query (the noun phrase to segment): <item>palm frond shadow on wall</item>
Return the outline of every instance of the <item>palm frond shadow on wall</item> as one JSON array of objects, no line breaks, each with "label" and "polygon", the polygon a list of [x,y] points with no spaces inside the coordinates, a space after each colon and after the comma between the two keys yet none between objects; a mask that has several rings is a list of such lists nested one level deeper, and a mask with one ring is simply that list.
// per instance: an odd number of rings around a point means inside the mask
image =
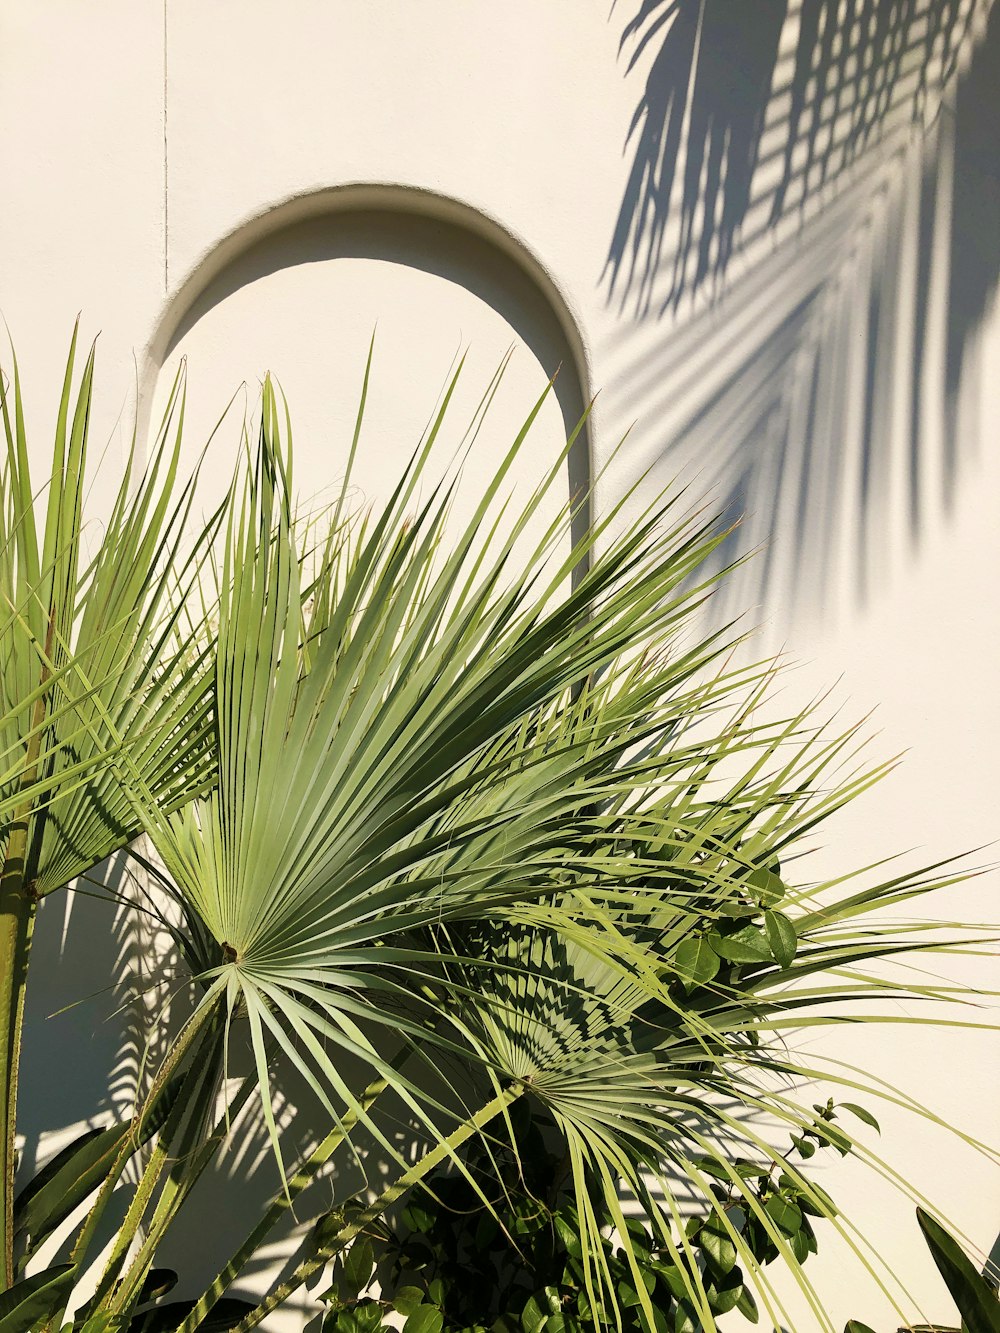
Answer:
[{"label": "palm frond shadow on wall", "polygon": [[627,177],[604,273],[608,301],[619,309],[621,336],[634,349],[620,369],[641,420],[670,421],[669,436],[648,446],[671,472],[696,458],[700,489],[711,491],[732,517],[744,517],[740,548],[762,546],[749,594],[788,607],[807,597],[821,606],[839,573],[860,601],[887,575],[888,553],[916,548],[929,521],[948,511],[961,473],[978,451],[978,332],[996,292],[1000,260],[1000,99],[992,72],[1000,67],[1000,9],[988,0],[758,0],[750,6],[723,0],[645,0],[626,17],[620,47],[628,78],[643,84],[626,142]]}]

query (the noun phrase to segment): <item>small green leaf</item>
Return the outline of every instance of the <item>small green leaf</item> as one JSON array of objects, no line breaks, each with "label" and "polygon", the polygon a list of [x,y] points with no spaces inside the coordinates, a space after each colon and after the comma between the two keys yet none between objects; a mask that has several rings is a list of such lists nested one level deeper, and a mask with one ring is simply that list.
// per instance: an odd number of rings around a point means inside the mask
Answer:
[{"label": "small green leaf", "polygon": [[652,1269],[666,1284],[675,1299],[682,1299],[689,1295],[690,1287],[682,1273],[676,1265],[656,1263],[652,1265]]},{"label": "small green leaf", "polygon": [[136,1303],[137,1307],[160,1299],[176,1286],[178,1279],[178,1275],[174,1270],[163,1268],[155,1268],[150,1271],[142,1285]]},{"label": "small green leaf", "polygon": [[698,1325],[695,1321],[695,1311],[687,1302],[682,1301],[677,1304],[674,1312],[673,1325],[673,1333],[698,1333]]},{"label": "small green leaf", "polygon": [[844,1157],[852,1151],[853,1144],[850,1136],[838,1128],[827,1122],[823,1122],[808,1132],[820,1142],[832,1147]]},{"label": "small green leaf", "polygon": [[796,1231],[790,1236],[789,1241],[790,1248],[797,1263],[801,1265],[806,1262],[810,1252],[809,1239],[805,1232],[801,1229]]},{"label": "small green leaf", "polygon": [[759,1311],[753,1293],[745,1284],[736,1303],[736,1309],[750,1322],[756,1324],[759,1318]]},{"label": "small green leaf", "polygon": [[711,1307],[714,1313],[719,1314],[727,1313],[737,1306],[743,1287],[743,1277],[742,1270],[738,1267],[734,1267],[718,1285],[713,1284],[708,1291]]},{"label": "small green leaf", "polygon": [[858,1320],[850,1319],[845,1326],[844,1333],[874,1333],[870,1326]]},{"label": "small green leaf", "polygon": [[567,1253],[573,1257],[578,1259],[582,1257],[582,1246],[578,1226],[574,1226],[558,1212],[554,1217],[554,1224],[558,1235]]},{"label": "small green leaf", "polygon": [[626,1309],[640,1305],[640,1298],[637,1291],[630,1281],[622,1280],[617,1284],[617,1292],[620,1309]]},{"label": "small green leaf", "polygon": [[749,877],[748,882],[755,892],[759,900],[763,905],[768,906],[781,900],[787,893],[786,887],[780,877],[771,870],[760,866]]},{"label": "small green leaf", "polygon": [[409,1317],[424,1301],[424,1293],[420,1288],[413,1286],[404,1286],[396,1291],[392,1299],[393,1308],[399,1313]]},{"label": "small green leaf", "polygon": [[368,1238],[362,1237],[354,1241],[343,1260],[340,1295],[345,1299],[354,1299],[369,1285],[374,1269],[374,1255],[372,1243]]},{"label": "small green leaf", "polygon": [[716,976],[721,966],[719,956],[705,935],[697,935],[684,939],[676,950],[673,961],[675,969],[680,976],[686,988],[690,991],[696,986],[708,983]]},{"label": "small green leaf", "polygon": [[539,1333],[545,1324],[550,1312],[543,1308],[536,1295],[532,1295],[527,1301],[521,1314],[521,1326],[525,1333]]},{"label": "small green leaf", "polygon": [[802,1221],[802,1213],[798,1206],[785,1198],[780,1194],[775,1193],[765,1203],[765,1210],[771,1217],[777,1226],[788,1235],[792,1235],[800,1229]]},{"label": "small green leaf", "polygon": [[433,1213],[417,1200],[410,1200],[402,1211],[402,1221],[411,1230],[423,1234],[430,1232],[435,1219]]},{"label": "small green leaf", "polygon": [[548,1333],[550,1317],[560,1313],[562,1308],[559,1290],[553,1286],[547,1286],[532,1295],[526,1303],[521,1314],[521,1323],[524,1333],[537,1333],[544,1327]]},{"label": "small green leaf", "polygon": [[880,1127],[879,1123],[872,1113],[862,1106],[852,1103],[844,1102],[839,1104],[840,1108],[849,1112],[873,1128],[880,1133]]},{"label": "small green leaf", "polygon": [[777,911],[769,910],[765,912],[765,932],[772,955],[781,968],[787,969],[795,959],[798,941],[794,925],[787,916]]},{"label": "small green leaf", "polygon": [[739,963],[770,962],[772,955],[766,936],[755,926],[745,926],[732,934],[712,939],[713,946],[718,954],[726,960]]},{"label": "small green leaf", "polygon": [[719,1220],[713,1219],[703,1226],[698,1238],[698,1243],[715,1269],[723,1275],[729,1273],[734,1267],[738,1257],[736,1245]]},{"label": "small green leaf", "polygon": [[819,1186],[814,1183],[810,1182],[808,1195],[805,1191],[800,1191],[798,1195],[798,1203],[803,1212],[812,1216],[818,1216],[833,1217],[837,1215],[838,1209],[828,1194]]},{"label": "small green leaf", "polygon": [[432,1305],[422,1304],[415,1309],[407,1318],[403,1327],[405,1333],[442,1333],[444,1317],[440,1309]]}]

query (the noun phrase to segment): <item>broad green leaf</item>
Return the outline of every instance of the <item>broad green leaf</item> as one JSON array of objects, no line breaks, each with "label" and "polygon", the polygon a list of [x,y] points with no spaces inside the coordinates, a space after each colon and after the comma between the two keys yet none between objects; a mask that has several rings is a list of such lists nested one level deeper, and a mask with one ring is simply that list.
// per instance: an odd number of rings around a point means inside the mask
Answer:
[{"label": "broad green leaf", "polygon": [[554,1311],[548,1291],[534,1294],[527,1301],[521,1313],[521,1326],[525,1333],[540,1333],[550,1315],[558,1310],[558,1303]]},{"label": "broad green leaf", "polygon": [[975,1268],[951,1234],[923,1209],[917,1208],[917,1219],[931,1254],[960,1313],[969,1333],[1000,1333],[1000,1302],[996,1291]]},{"label": "broad green leaf", "polygon": [[698,935],[682,941],[674,956],[674,965],[688,989],[710,982],[717,974],[721,965],[718,954],[705,935]]},{"label": "broad green leaf", "polygon": [[750,963],[771,961],[772,953],[767,937],[755,926],[746,926],[731,934],[712,938],[713,947],[722,959],[739,963]]},{"label": "broad green leaf", "polygon": [[407,1316],[411,1314],[423,1303],[424,1293],[420,1288],[413,1286],[404,1286],[396,1291],[392,1299],[393,1308],[399,1313]]},{"label": "broad green leaf", "polygon": [[342,1299],[356,1299],[370,1282],[375,1266],[373,1244],[367,1237],[360,1237],[352,1243],[344,1258],[341,1271]]},{"label": "broad green leaf", "polygon": [[695,1311],[687,1301],[679,1301],[674,1310],[672,1325],[673,1333],[698,1333],[697,1316]]},{"label": "broad green leaf", "polygon": [[838,1210],[834,1202],[826,1191],[814,1182],[810,1180],[808,1190],[800,1189],[797,1193],[797,1203],[803,1212],[812,1216],[820,1216],[833,1217],[837,1216]]},{"label": "broad green leaf", "polygon": [[381,1307],[378,1302],[368,1299],[353,1305],[342,1306],[327,1313],[322,1326],[324,1333],[377,1333],[383,1326]]},{"label": "broad green leaf", "polygon": [[798,1231],[802,1223],[802,1213],[799,1207],[778,1193],[770,1195],[765,1204],[765,1209],[780,1229],[788,1235],[792,1235]]},{"label": "broad green leaf", "polygon": [[797,935],[794,926],[787,916],[777,911],[767,910],[764,917],[766,938],[774,958],[782,968],[788,968],[794,960],[798,945]]},{"label": "broad green leaf", "polygon": [[665,1313],[654,1305],[652,1327],[644,1311],[638,1310],[638,1316],[640,1333],[669,1333],[669,1324]]},{"label": "broad green leaf", "polygon": [[756,1324],[759,1318],[759,1313],[756,1299],[748,1286],[744,1285],[735,1308],[750,1322]]},{"label": "broad green leaf", "polygon": [[140,1306],[153,1301],[159,1300],[176,1286],[178,1279],[177,1271],[165,1268],[153,1268],[148,1274],[140,1289],[136,1304]]},{"label": "broad green leaf", "polygon": [[404,1333],[441,1333],[444,1325],[444,1317],[440,1309],[432,1305],[424,1304],[416,1308],[407,1318],[403,1326]]},{"label": "broad green leaf", "polygon": [[738,1255],[736,1245],[729,1234],[720,1222],[710,1219],[702,1228],[698,1235],[698,1243],[716,1270],[723,1275],[727,1274],[735,1267]]},{"label": "broad green leaf", "polygon": [[749,877],[748,882],[763,905],[770,906],[784,898],[787,892],[786,887],[778,875],[768,868],[759,867]]},{"label": "broad green leaf", "polygon": [[874,1333],[870,1326],[858,1320],[850,1319],[845,1326],[844,1333]]},{"label": "broad green leaf", "polygon": [[404,1208],[402,1214],[402,1219],[405,1225],[415,1232],[424,1234],[430,1231],[434,1222],[434,1216],[427,1206],[417,1199],[411,1199]]},{"label": "broad green leaf", "polygon": [[66,1264],[53,1267],[16,1282],[10,1288],[0,1293],[0,1333],[36,1333],[64,1304],[72,1285],[75,1269],[73,1265]]},{"label": "broad green leaf", "polygon": [[579,1259],[582,1254],[582,1248],[579,1225],[574,1225],[564,1216],[560,1213],[556,1213],[553,1220],[557,1232],[568,1254],[573,1257]]},{"label": "broad green leaf", "polygon": [[743,1288],[743,1274],[740,1268],[734,1266],[726,1276],[724,1280],[720,1279],[718,1283],[713,1285],[709,1292],[713,1313],[724,1314],[735,1308],[740,1298]]},{"label": "broad green leaf", "polygon": [[664,1280],[669,1288],[672,1295],[675,1299],[683,1299],[688,1294],[688,1285],[684,1276],[676,1266],[662,1263],[652,1263],[651,1270]]}]

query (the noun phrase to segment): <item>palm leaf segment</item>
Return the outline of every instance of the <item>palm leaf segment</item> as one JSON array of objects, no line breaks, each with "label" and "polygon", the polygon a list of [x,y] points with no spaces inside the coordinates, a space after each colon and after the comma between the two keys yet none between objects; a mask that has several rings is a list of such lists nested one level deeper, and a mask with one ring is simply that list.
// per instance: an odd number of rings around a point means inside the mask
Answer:
[{"label": "palm leaf segment", "polygon": [[137,467],[135,440],[108,521],[99,537],[85,529],[84,502],[94,351],[91,347],[74,398],[73,381],[77,335],[74,331],[58,415],[52,467],[44,497],[44,524],[39,529],[17,362],[0,395],[6,457],[0,480],[0,805],[5,841],[12,822],[28,820],[24,869],[36,897],[61,887],[137,836],[144,826],[128,787],[137,774],[162,808],[174,809],[206,787],[212,733],[207,686],[207,638],[185,595],[194,586],[212,523],[197,541],[184,534],[194,488],[178,486],[180,435],[183,419],[183,381],[175,382],[159,437],[146,469]]}]

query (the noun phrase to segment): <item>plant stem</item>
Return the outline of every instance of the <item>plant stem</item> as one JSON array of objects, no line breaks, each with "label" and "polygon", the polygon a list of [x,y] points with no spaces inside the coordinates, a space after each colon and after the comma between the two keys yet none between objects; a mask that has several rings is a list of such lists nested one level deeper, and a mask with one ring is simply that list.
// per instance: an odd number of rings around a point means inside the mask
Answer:
[{"label": "plant stem", "polygon": [[[421,1181],[499,1113],[524,1093],[526,1087],[519,1083],[505,1089],[404,1172],[368,1206],[347,1222],[337,1210],[321,1219],[311,1234],[316,1240],[315,1252],[300,1263],[290,1277],[276,1287],[267,1298],[234,1327],[231,1333],[248,1333],[369,1225],[378,1218],[406,1192]],[[177,1333],[188,1333],[188,1326],[183,1324]],[[328,1229],[332,1223],[335,1227],[331,1234]]]},{"label": "plant stem", "polygon": [[182,1144],[180,1154],[173,1154],[176,1164],[159,1197],[154,1215],[143,1240],[128,1269],[116,1287],[107,1308],[112,1315],[127,1317],[151,1268],[160,1242],[199,1178],[225,1139],[230,1119],[239,1115],[254,1089],[250,1080],[246,1080],[205,1141],[196,1146],[190,1141],[197,1127],[196,1117],[189,1117],[186,1139]]},{"label": "plant stem", "polygon": [[362,1112],[367,1111],[387,1086],[386,1079],[377,1079],[362,1093],[357,1110],[346,1114],[303,1162],[288,1184],[288,1192],[278,1193],[263,1216],[177,1329],[177,1333],[194,1333],[204,1318],[237,1277],[284,1214],[293,1207],[294,1201],[331,1157],[336,1148],[357,1122]]},{"label": "plant stem", "polygon": [[212,1031],[198,1049],[198,1058],[191,1063],[183,1077],[177,1099],[168,1116],[149,1155],[95,1292],[92,1307],[94,1314],[108,1310],[117,1314],[116,1298],[125,1298],[127,1284],[118,1282],[120,1273],[171,1154],[175,1152],[180,1133],[186,1122],[198,1119],[203,1108],[202,1098],[214,1096],[216,1077],[221,1066],[222,1036],[221,1031]]},{"label": "plant stem", "polygon": [[8,872],[9,856],[0,883],[0,1156],[3,1198],[0,1213],[0,1242],[3,1260],[0,1270],[0,1292],[12,1285],[14,1276],[13,1233],[13,1193],[14,1189],[16,1113],[21,1036],[23,1024],[25,985],[35,909],[33,894],[25,890],[21,873]]},{"label": "plant stem", "polygon": [[152,1084],[134,1121],[134,1130],[123,1142],[116,1159],[103,1183],[93,1208],[86,1219],[70,1256],[73,1263],[80,1265],[93,1239],[104,1211],[124,1168],[134,1151],[143,1127],[165,1086],[194,1044],[204,1024],[215,1012],[215,1004],[196,1010],[181,1030]]},{"label": "plant stem", "polygon": [[[33,872],[28,863],[33,803],[29,797],[16,811],[9,830],[0,882],[0,1180],[3,1189],[0,1204],[0,1292],[14,1284],[13,1223],[17,1092],[27,972],[36,906]],[[37,780],[48,694],[45,688],[51,674],[49,666],[55,629],[55,609],[50,612],[39,682],[42,688],[33,706],[21,790],[27,792]],[[40,842],[35,829],[34,846]]]}]

